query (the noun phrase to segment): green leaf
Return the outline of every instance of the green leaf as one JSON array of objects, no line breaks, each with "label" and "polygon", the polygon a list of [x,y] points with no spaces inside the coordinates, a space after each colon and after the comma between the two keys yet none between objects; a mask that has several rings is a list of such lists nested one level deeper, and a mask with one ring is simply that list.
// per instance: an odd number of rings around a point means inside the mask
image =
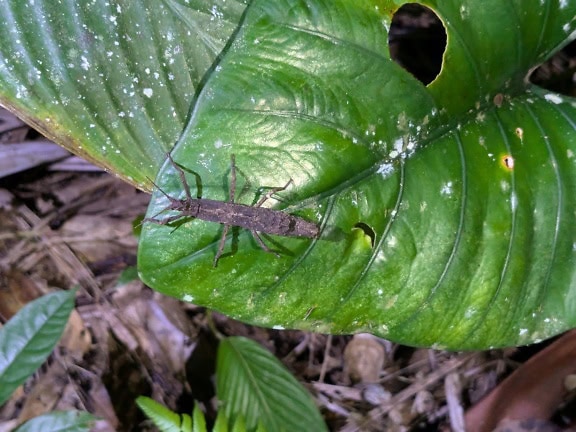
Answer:
[{"label": "green leaf", "polygon": [[17,432],[42,432],[46,431],[55,432],[88,432],[96,418],[89,413],[77,411],[64,411],[62,412],[54,412],[36,417],[28,421],[14,431]]},{"label": "green leaf", "polygon": [[259,421],[256,431],[257,432],[266,432],[266,430],[262,422],[263,421]]},{"label": "green leaf", "polygon": [[[402,1],[353,0],[254,0],[234,40],[203,88],[186,129],[171,155],[185,169],[194,195],[194,179],[200,178],[202,197],[218,200],[228,199],[230,155],[235,154],[239,172],[236,193],[239,203],[253,204],[259,186],[283,186],[290,178],[295,183],[268,204],[320,225],[323,233],[318,240],[266,236],[267,244],[282,255],[279,259],[261,249],[247,230],[232,230],[217,268],[212,266],[222,228],[218,224],[190,219],[175,227],[145,224],[140,242],[139,268],[142,279],[160,291],[254,324],[279,328],[296,328],[335,333],[371,332],[405,344],[467,349],[524,344],[548,337],[576,325],[576,231],[573,223],[576,192],[576,101],[535,88],[525,79],[530,70],[574,38],[576,1],[543,0],[538,7],[520,0],[423,1],[444,21],[448,39],[442,70],[436,80],[426,87],[390,59],[387,40],[391,17]],[[166,162],[155,182],[170,196],[184,197],[175,168]],[[156,191],[146,216],[154,217],[168,205],[168,199]],[[175,214],[165,211],[158,218]]]},{"label": "green leaf", "polygon": [[195,432],[206,432],[207,430],[205,417],[198,403],[196,402],[194,403],[193,418],[192,417],[193,422],[192,431]]},{"label": "green leaf", "polygon": [[[136,403],[138,406],[154,424],[161,432],[189,432],[192,430],[196,431],[196,429],[192,429],[192,420],[188,414],[183,414],[181,415],[172,411],[163,405],[147,397],[141,396],[136,399]],[[196,408],[194,411],[194,422],[196,422]],[[193,424],[196,428],[196,423]]]},{"label": "green leaf", "polygon": [[87,2],[40,0],[5,0],[0,3],[0,40],[0,103],[57,143],[107,169],[140,188],[151,189],[150,178],[154,178],[162,161],[182,131],[196,91],[206,71],[210,68],[235,28],[245,7],[246,0],[144,0],[135,2],[98,0]]},{"label": "green leaf", "polygon": [[137,268],[133,266],[129,266],[124,269],[118,277],[117,281],[116,282],[116,286],[121,286],[133,281],[138,280],[138,273]]},{"label": "green leaf", "polygon": [[213,432],[227,432],[229,431],[228,424],[228,419],[226,415],[223,410],[218,410],[213,429]]},{"label": "green leaf", "polygon": [[260,421],[268,431],[295,431],[299,430],[322,431],[327,429],[310,395],[273,355],[253,341],[242,337],[230,337],[221,341],[218,349],[216,374],[217,382],[217,395],[229,420],[237,423],[237,428],[242,427],[237,421],[241,415],[244,419],[246,430],[255,431]]},{"label": "green leaf", "polygon": [[237,416],[235,421],[232,427],[231,432],[246,432],[247,430],[245,421],[243,416],[240,412]]},{"label": "green leaf", "polygon": [[15,389],[22,384],[43,364],[58,342],[67,323],[70,314],[74,306],[75,290],[55,292],[36,299],[25,306],[0,329],[0,405],[7,401]]}]

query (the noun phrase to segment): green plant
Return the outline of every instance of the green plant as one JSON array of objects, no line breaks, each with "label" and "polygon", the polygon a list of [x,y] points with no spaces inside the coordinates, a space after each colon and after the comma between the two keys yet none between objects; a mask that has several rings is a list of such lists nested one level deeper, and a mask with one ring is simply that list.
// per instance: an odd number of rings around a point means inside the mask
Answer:
[{"label": "green plant", "polygon": [[92,415],[86,412],[74,411],[65,411],[61,412],[56,411],[36,417],[28,421],[14,431],[17,432],[31,432],[54,431],[79,432],[86,432],[90,431],[95,419]]},{"label": "green plant", "polygon": [[[218,350],[216,373],[217,387],[217,396],[221,404],[213,430],[217,432],[222,431],[285,431],[308,430],[320,431],[327,430],[324,422],[308,393],[273,355],[253,341],[242,337],[230,337],[221,340]],[[192,417],[186,414],[179,415],[148,398],[141,397],[136,401],[139,406],[161,431],[206,432],[206,424],[204,416],[199,406],[195,405]]]},{"label": "green plant", "polygon": [[[39,0],[29,3],[11,0],[0,5],[0,17],[8,24],[0,30],[0,101],[48,135],[147,190],[173,142],[173,158],[201,178],[203,197],[225,200],[228,192],[222,181],[233,152],[244,175],[243,203],[251,203],[259,186],[282,186],[292,177],[294,185],[276,206],[322,226],[320,240],[273,238],[282,259],[264,253],[245,231],[229,236],[227,250],[234,253],[212,268],[220,225],[195,220],[178,228],[145,225],[140,242],[139,268],[142,279],[161,292],[203,305],[253,324],[337,333],[371,332],[407,344],[466,349],[525,344],[548,337],[575,326],[575,232],[572,224],[575,192],[576,116],[574,100],[530,85],[528,72],[574,38],[576,0],[542,0],[537,7],[520,0],[421,1],[443,20],[448,39],[441,73],[426,87],[390,59],[387,38],[392,15],[404,1],[380,0],[255,0],[247,3],[166,0],[129,3],[99,1],[80,6]],[[163,165],[154,181],[171,196],[183,195],[170,164]],[[166,201],[158,193],[154,195],[147,215],[159,212]]]},{"label": "green plant", "polygon": [[[60,339],[74,305],[75,290],[50,293],[33,301],[25,306],[0,329],[0,405],[4,404],[16,389],[28,379],[46,360]],[[71,431],[88,431],[94,418],[91,414],[74,411],[66,412],[54,412],[31,419],[19,427],[16,431],[54,430],[65,428]]]},{"label": "green plant", "polygon": [[[275,237],[282,259],[263,253],[244,230],[226,245],[234,256],[221,259],[217,270],[210,267],[220,226],[195,220],[180,227],[175,235],[170,227],[145,226],[140,240],[139,267],[143,279],[162,292],[216,309],[241,320],[260,325],[338,333],[369,332],[406,344],[465,349],[524,344],[547,337],[575,325],[573,277],[575,268],[573,216],[575,133],[576,113],[571,99],[531,86],[525,78],[531,69],[571,39],[576,2],[568,2],[563,9],[545,1],[546,14],[523,2],[426,2],[444,21],[448,39],[442,72],[427,88],[392,61],[388,53],[386,28],[395,5],[390,2],[282,2],[255,1],[250,7],[238,33],[200,93],[191,120],[172,153],[175,160],[201,177],[203,196],[225,200],[227,191],[221,184],[229,153],[233,151],[249,187],[243,202],[252,202],[256,186],[280,186],[293,177],[296,187],[283,195],[278,206],[323,226],[318,241]],[[172,167],[165,165],[156,182],[171,195],[179,194]],[[167,202],[158,194],[153,197],[148,214],[158,213]]]}]

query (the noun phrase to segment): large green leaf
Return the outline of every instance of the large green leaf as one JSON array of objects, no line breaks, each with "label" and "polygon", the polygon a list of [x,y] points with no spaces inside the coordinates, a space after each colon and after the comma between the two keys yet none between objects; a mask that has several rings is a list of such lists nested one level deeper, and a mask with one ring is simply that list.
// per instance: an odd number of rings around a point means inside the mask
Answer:
[{"label": "large green leaf", "polygon": [[17,432],[41,432],[45,431],[58,432],[86,432],[90,431],[96,419],[93,415],[87,412],[75,411],[57,411],[36,417],[28,421],[14,431]]},{"label": "large green leaf", "polygon": [[0,329],[0,406],[11,396],[13,391],[38,369],[50,354],[60,338],[74,306],[75,290],[70,291],[61,291],[49,294],[35,300],[24,307]]},{"label": "large green leaf", "polygon": [[323,431],[328,430],[311,396],[272,354],[250,339],[239,337],[232,337],[221,340],[218,350],[216,375],[217,379],[217,395],[222,404],[221,408],[232,423],[237,423],[240,416],[246,419],[246,430],[255,431],[261,424],[266,431]]},{"label": "large green leaf", "polygon": [[0,102],[57,143],[107,169],[142,189],[151,189],[149,178],[154,178],[167,152],[178,138],[185,124],[197,87],[236,27],[247,0],[143,0],[139,1],[101,0],[77,2],[72,0],[1,0],[0,8]]},{"label": "large green leaf", "polygon": [[[281,259],[262,250],[246,229],[230,234],[217,268],[211,267],[222,228],[218,224],[190,219],[177,228],[146,223],[142,233],[138,264],[143,280],[160,291],[214,309],[255,324],[339,333],[370,332],[403,343],[461,349],[530,343],[574,326],[576,319],[576,231],[573,226],[576,189],[576,108],[573,100],[532,87],[525,78],[530,70],[574,37],[576,0],[528,2],[521,0],[423,1],[443,20],[448,38],[442,72],[427,88],[389,58],[387,39],[392,14],[404,1],[366,0],[256,0],[249,6],[243,24],[217,68],[208,77],[186,130],[172,153],[175,161],[196,175],[188,175],[192,188],[199,177],[203,198],[228,199],[230,155],[235,154],[239,171],[237,193],[239,202],[253,203],[259,186],[282,186],[291,178],[295,183],[269,204],[319,224],[323,232],[319,240],[268,237],[269,246],[281,252]],[[156,181],[169,195],[184,196],[173,166],[166,162]],[[147,216],[157,215],[169,202],[160,192],[154,194]]]}]

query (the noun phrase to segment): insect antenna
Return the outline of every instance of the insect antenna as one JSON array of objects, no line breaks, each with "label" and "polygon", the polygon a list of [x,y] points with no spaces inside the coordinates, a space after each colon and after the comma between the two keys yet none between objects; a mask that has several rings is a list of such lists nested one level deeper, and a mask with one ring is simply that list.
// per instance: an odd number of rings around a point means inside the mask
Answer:
[{"label": "insect antenna", "polygon": [[161,188],[157,185],[154,181],[147,177],[147,178],[154,186],[157,189],[167,198],[168,198],[171,202],[176,199],[174,198],[169,195]]},{"label": "insect antenna", "polygon": [[[168,222],[163,222],[156,219],[156,217],[165,211],[171,208],[168,206],[161,210],[157,213],[150,217],[146,218],[145,218],[136,226],[140,226],[144,223],[147,222],[151,222],[161,224],[165,224]],[[152,180],[148,177],[147,178],[154,186],[157,189],[172,203],[173,203],[178,200],[174,198],[169,195]],[[168,218],[171,219],[173,218]]]},{"label": "insect antenna", "polygon": [[[289,184],[294,184],[294,183],[291,177],[290,180],[282,187],[273,187],[259,188],[259,190],[270,189],[253,205],[256,207],[260,207],[269,199],[275,194],[282,191],[286,189],[291,185]],[[278,201],[282,202],[282,198],[277,196],[274,198]]]},{"label": "insect antenna", "polygon": [[191,195],[190,189],[183,170],[173,159],[170,153],[165,154],[177,172],[185,191],[187,199],[191,200],[193,199]]}]

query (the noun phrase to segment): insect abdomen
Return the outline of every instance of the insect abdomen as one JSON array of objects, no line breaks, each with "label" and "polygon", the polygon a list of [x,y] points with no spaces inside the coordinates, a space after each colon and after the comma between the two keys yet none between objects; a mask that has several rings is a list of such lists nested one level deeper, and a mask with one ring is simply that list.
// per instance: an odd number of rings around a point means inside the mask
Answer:
[{"label": "insect abdomen", "polygon": [[277,210],[270,209],[262,207],[254,207],[240,204],[204,199],[199,200],[198,213],[194,216],[200,219],[244,228],[263,233],[275,235],[296,237],[317,238],[319,234],[319,230],[318,226],[299,217]]}]

